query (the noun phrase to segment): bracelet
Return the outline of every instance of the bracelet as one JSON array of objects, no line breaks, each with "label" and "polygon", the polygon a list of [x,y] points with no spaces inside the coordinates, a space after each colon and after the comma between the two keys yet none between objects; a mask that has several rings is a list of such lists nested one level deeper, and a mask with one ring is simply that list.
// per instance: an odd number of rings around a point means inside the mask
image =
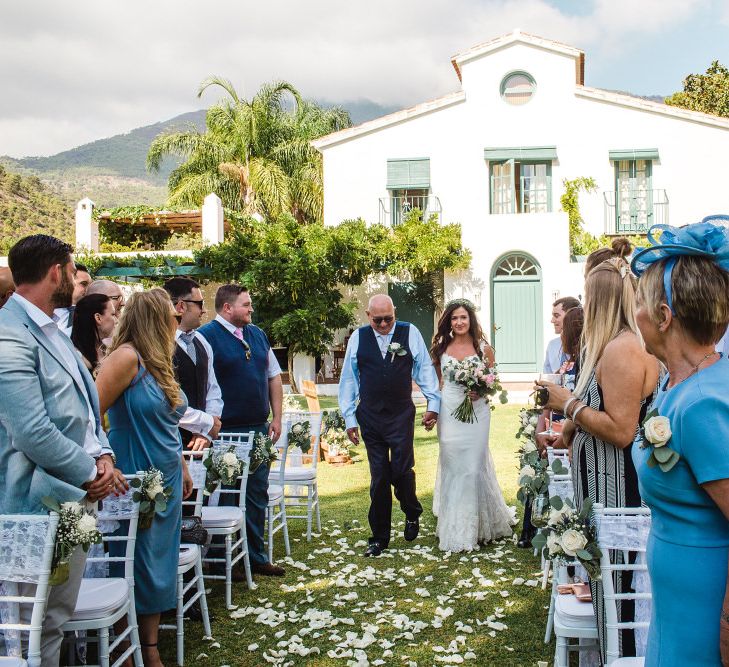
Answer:
[{"label": "bracelet", "polygon": [[566,416],[570,413],[568,413],[569,408],[572,404],[574,402],[579,400],[576,396],[571,396],[565,403],[562,412],[562,414]]},{"label": "bracelet", "polygon": [[576,419],[580,412],[582,410],[588,407],[586,404],[580,404],[574,411],[572,415],[571,419],[577,426],[577,422]]}]

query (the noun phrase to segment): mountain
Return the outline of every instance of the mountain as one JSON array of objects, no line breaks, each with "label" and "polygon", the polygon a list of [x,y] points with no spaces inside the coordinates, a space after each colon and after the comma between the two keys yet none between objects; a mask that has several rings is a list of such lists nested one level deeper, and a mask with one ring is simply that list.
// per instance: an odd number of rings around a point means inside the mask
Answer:
[{"label": "mountain", "polygon": [[[15,172],[28,176],[36,175],[57,192],[64,201],[71,205],[87,195],[101,208],[135,204],[162,206],[167,198],[167,177],[177,163],[174,159],[166,159],[158,173],[146,172],[145,162],[148,149],[154,138],[164,131],[178,131],[193,127],[204,130],[206,109],[183,113],[171,119],[134,129],[127,133],[97,140],[48,157],[28,157],[17,159],[0,156],[0,162]],[[367,100],[339,104],[349,111],[355,125],[391,112],[396,108],[382,106]],[[332,106],[330,102],[321,105]]]}]

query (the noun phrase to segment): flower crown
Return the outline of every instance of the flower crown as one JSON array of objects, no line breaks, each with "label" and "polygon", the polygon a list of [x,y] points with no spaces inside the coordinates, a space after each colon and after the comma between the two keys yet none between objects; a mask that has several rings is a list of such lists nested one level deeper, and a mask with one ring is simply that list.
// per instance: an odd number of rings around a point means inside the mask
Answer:
[{"label": "flower crown", "polygon": [[475,305],[470,300],[463,298],[458,298],[449,301],[445,306],[445,311],[453,307],[464,307],[476,311],[477,309]]}]

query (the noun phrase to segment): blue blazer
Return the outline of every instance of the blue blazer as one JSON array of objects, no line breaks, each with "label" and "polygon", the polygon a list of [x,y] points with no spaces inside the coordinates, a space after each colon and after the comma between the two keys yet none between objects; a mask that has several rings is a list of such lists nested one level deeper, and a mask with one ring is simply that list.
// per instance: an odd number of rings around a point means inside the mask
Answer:
[{"label": "blue blazer", "polygon": [[[83,390],[66,367],[61,356],[36,323],[31,320],[22,306],[11,298],[0,310],[0,513],[42,513],[47,511],[40,500],[48,495],[61,502],[82,500],[86,493],[80,486],[89,480],[94,460],[83,448],[89,413]],[[93,380],[67,337],[61,333],[60,338],[73,350],[96,420],[96,431],[104,452],[111,451],[99,417],[98,394]]]}]

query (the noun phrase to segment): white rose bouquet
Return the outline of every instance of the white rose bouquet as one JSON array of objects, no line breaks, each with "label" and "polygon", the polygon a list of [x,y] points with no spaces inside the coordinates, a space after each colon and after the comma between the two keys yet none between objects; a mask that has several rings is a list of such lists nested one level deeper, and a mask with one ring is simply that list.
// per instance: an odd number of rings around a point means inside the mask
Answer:
[{"label": "white rose bouquet", "polygon": [[658,466],[664,472],[669,472],[680,459],[680,455],[668,446],[672,434],[670,421],[667,417],[659,415],[658,410],[654,409],[648,412],[641,425],[640,434],[640,445],[642,449],[653,447],[647,462],[648,467]]},{"label": "white rose bouquet", "polygon": [[224,451],[217,451],[204,459],[203,464],[207,470],[204,494],[209,495],[214,491],[218,484],[233,485],[245,469],[246,463],[238,457],[235,445],[231,445]]},{"label": "white rose bouquet", "polygon": [[132,500],[139,503],[139,529],[148,529],[151,525],[155,514],[166,510],[168,500],[172,497],[172,486],[165,486],[164,473],[153,467],[147,470],[141,478],[135,478],[130,481],[130,485],[135,489],[132,496]]},{"label": "white rose bouquet", "polygon": [[70,573],[69,561],[73,551],[76,547],[81,546],[87,552],[91,545],[100,543],[103,538],[98,528],[96,516],[77,502],[66,502],[59,504],[54,498],[46,497],[42,501],[47,507],[59,514],[59,519],[52,563],[52,569],[49,581],[49,585],[58,585],[67,581]]},{"label": "white rose bouquet", "polygon": [[304,455],[309,452],[311,448],[311,439],[310,422],[308,421],[294,423],[288,431],[288,441],[291,446],[298,447]]},{"label": "white rose bouquet", "polygon": [[339,429],[328,431],[328,433],[322,437],[327,446],[329,456],[350,456],[350,448],[353,446],[345,431]]},{"label": "white rose bouquet", "polygon": [[[500,382],[495,368],[490,368],[479,356],[473,355],[459,361],[455,359],[449,359],[443,367],[443,371],[451,381],[463,387],[466,395],[463,401],[451,415],[463,423],[472,423],[477,420],[472,400],[468,393],[475,392],[487,401],[494,396],[499,395],[499,399],[502,404],[507,403],[507,395]],[[492,403],[491,409],[495,409]]]},{"label": "white rose bouquet", "polygon": [[267,465],[277,460],[277,451],[272,440],[267,434],[261,433],[256,433],[250,458],[250,463],[249,474],[253,474],[261,464],[266,463]]},{"label": "white rose bouquet", "polygon": [[547,524],[531,542],[535,549],[541,549],[544,557],[567,563],[576,559],[583,565],[593,580],[599,580],[601,576],[599,564],[602,553],[598,545],[596,531],[592,517],[592,501],[585,499],[581,512],[576,512],[570,500],[555,496],[550,499],[551,510]]}]

